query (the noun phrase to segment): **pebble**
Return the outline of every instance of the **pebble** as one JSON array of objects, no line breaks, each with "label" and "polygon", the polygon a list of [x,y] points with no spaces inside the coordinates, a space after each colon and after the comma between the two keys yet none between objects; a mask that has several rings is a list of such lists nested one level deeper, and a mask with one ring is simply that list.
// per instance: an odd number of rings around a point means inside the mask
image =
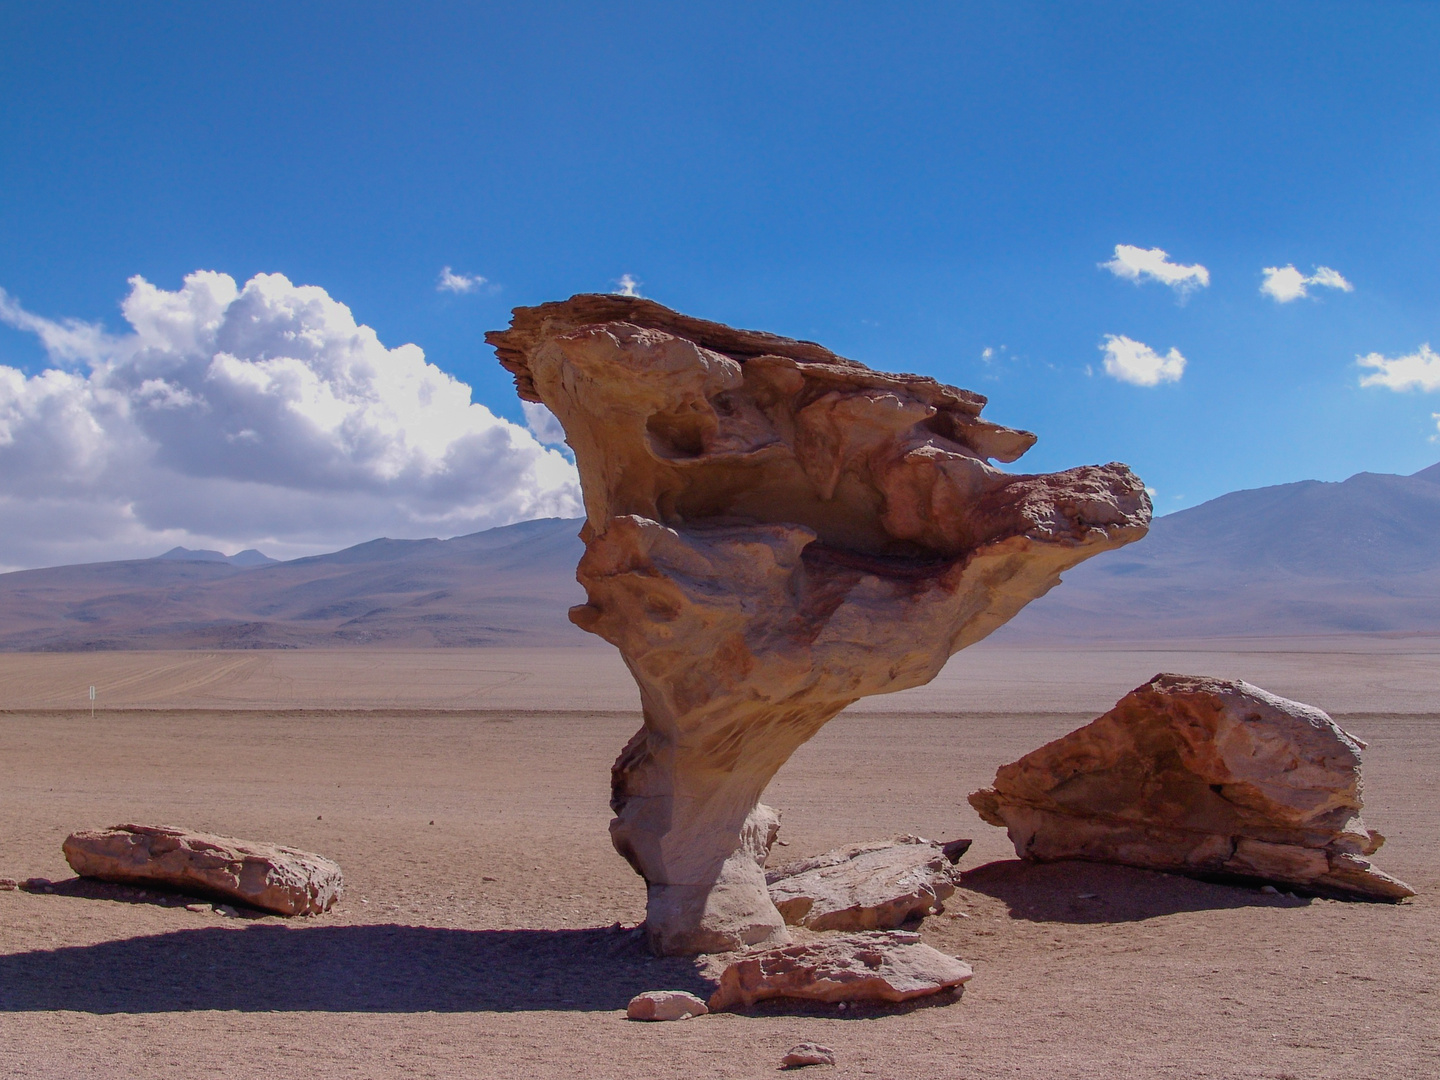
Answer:
[{"label": "pebble", "polygon": [[196,913],[205,913],[213,910],[210,905],[199,903],[185,904],[185,910]]},{"label": "pebble", "polygon": [[1272,895],[1280,893],[1279,891],[1274,885],[1262,885],[1259,891],[1263,894],[1268,894]]}]

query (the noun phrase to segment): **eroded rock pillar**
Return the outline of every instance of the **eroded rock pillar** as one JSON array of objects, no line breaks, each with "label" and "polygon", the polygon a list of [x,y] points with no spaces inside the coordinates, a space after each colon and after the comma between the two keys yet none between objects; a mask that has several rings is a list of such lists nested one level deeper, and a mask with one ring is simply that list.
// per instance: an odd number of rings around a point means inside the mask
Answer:
[{"label": "eroded rock pillar", "polygon": [[717,951],[784,937],[783,924],[766,891],[761,865],[773,836],[774,816],[757,800],[789,755],[843,708],[862,697],[924,684],[961,648],[985,637],[1079,561],[1143,536],[1151,510],[1142,485],[1124,465],[1084,467],[1050,475],[1014,475],[991,465],[1020,457],[1035,437],[980,419],[984,397],[917,376],[879,373],[815,345],[692,319],[638,297],[578,296],[562,303],[516,309],[510,329],[487,335],[525,400],[545,403],[564,426],[584,487],[586,552],[576,573],[589,599],[570,613],[575,623],[616,645],[639,685],[645,724],[613,766],[612,840],[648,883],[647,927],[652,947],[663,954]]}]

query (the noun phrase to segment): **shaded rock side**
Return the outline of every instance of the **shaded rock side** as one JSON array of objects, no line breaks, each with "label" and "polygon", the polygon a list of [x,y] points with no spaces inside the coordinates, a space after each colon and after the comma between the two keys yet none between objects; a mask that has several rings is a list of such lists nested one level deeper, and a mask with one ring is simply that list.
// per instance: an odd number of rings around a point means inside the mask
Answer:
[{"label": "shaded rock side", "polygon": [[863,1001],[901,1002],[957,988],[973,977],[969,965],[920,942],[919,935],[902,931],[828,935],[812,941],[748,953],[729,963],[721,973],[718,987],[707,1003],[711,1011],[750,1006],[761,1000],[780,997],[826,1002]]},{"label": "shaded rock side", "polygon": [[955,868],[939,843],[914,837],[852,845],[766,871],[769,894],[786,923],[814,930],[870,930],[895,928],[910,920],[937,912],[956,887]]},{"label": "shaded rock side", "polygon": [[164,827],[125,824],[102,830],[73,832],[64,842],[63,851],[70,866],[79,876],[126,884],[160,885],[182,891],[217,896],[285,916],[320,914],[336,904],[343,892],[343,877],[340,866],[322,856],[285,847]]},{"label": "shaded rock side", "polygon": [[1144,487],[1123,464],[1087,467],[1049,475],[1006,474],[991,463],[1016,460],[1035,436],[981,419],[984,397],[919,376],[879,373],[816,345],[693,319],[637,297],[579,296],[515,312],[510,329],[486,335],[524,400],[546,404],[563,426],[580,474],[586,511],[578,576],[589,601],[570,610],[574,623],[616,645],[639,686],[644,724],[612,767],[612,842],[646,880],[650,947],[663,954],[720,951],[784,938],[784,926],[766,891],[751,816],[762,790],[791,753],[847,705],[863,697],[924,684],[954,652],[988,635],[1080,561],[1143,536],[1151,513]]},{"label": "shaded rock side", "polygon": [[1361,821],[1361,744],[1319,709],[1267,693],[1244,682],[1163,673],[1123,698],[1115,708],[1090,724],[999,769],[993,787],[973,793],[968,800],[987,822],[1007,829],[1019,857],[1042,861],[1081,859],[1182,873],[1236,875],[1328,894],[1394,901],[1413,895],[1412,888],[1373,867],[1367,859],[1384,841]]}]

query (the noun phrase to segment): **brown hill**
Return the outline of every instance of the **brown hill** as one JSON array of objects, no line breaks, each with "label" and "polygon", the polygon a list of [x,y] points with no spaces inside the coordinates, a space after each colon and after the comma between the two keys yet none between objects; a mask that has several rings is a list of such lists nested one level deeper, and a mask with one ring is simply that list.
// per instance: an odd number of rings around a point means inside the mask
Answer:
[{"label": "brown hill", "polygon": [[998,640],[1137,640],[1213,636],[1254,636],[1369,632],[1440,633],[1440,464],[1409,476],[1361,473],[1339,483],[1308,481],[1231,493],[1190,509],[1155,519],[1149,536],[1112,557],[1096,559],[1068,573],[1062,585],[1029,607],[996,635]]},{"label": "brown hill", "polygon": [[[262,566],[208,552],[0,574],[0,651],[135,649],[581,645],[594,641],[567,622],[567,607],[584,600],[573,574],[581,551],[578,520],[545,519],[446,540],[376,540],[331,554]],[[1155,521],[1149,537],[1115,555],[1098,558],[1068,573],[1062,585],[1031,605],[996,635],[996,641],[1094,641],[1375,632],[1440,633],[1440,464],[1410,476],[1362,473],[1338,484],[1310,481],[1232,493]]]},{"label": "brown hill", "polygon": [[547,518],[446,540],[376,540],[327,555],[251,567],[226,561],[168,557],[33,570],[0,575],[0,651],[210,648],[286,648],[347,645],[434,646],[438,647],[582,644],[589,638],[566,620],[568,607],[585,599],[573,576],[582,547],[577,538],[579,521]]}]

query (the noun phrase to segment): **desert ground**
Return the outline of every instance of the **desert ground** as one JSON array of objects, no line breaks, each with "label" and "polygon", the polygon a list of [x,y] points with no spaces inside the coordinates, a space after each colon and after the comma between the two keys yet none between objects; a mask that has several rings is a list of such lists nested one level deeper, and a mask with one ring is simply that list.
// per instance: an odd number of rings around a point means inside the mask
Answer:
[{"label": "desert ground", "polygon": [[[633,930],[643,915],[643,885],[608,844],[608,765],[639,722],[636,693],[616,655],[607,648],[0,654],[0,878],[50,878],[54,892],[0,891],[0,1073],[8,1077],[770,1077],[791,1044],[815,1040],[835,1050],[834,1077],[1357,1078],[1440,1076],[1440,792],[1440,637],[1378,636],[1179,642],[1085,648],[983,644],[960,654],[930,687],[860,702],[799,751],[766,793],[785,821],[772,863],[892,833],[974,838],[961,891],[920,929],[926,942],[970,961],[976,974],[961,997],[923,1007],[774,1006],[663,1025],[626,1021],[625,1002],[642,989],[701,988],[693,962],[649,958]],[[1005,762],[1088,721],[1159,670],[1238,677],[1324,708],[1366,742],[1366,822],[1390,838],[1375,862],[1420,890],[1401,906],[1343,903],[1088,864],[1025,865],[964,800]],[[132,821],[169,824],[309,848],[340,861],[348,878],[346,898],[327,915],[296,920],[189,910],[177,898],[76,881],[59,849],[70,830]]]}]

